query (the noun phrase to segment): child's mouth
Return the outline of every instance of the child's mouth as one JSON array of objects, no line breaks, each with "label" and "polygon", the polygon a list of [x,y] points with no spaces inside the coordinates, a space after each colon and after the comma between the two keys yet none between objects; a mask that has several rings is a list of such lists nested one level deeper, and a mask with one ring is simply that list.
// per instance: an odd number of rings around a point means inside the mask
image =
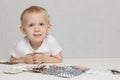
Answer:
[{"label": "child's mouth", "polygon": [[39,37],[43,34],[33,34],[34,37]]}]

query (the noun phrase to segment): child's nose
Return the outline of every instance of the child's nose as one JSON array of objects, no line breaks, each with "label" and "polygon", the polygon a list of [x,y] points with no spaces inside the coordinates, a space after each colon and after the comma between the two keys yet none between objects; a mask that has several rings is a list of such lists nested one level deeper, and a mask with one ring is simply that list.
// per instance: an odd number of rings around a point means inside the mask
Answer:
[{"label": "child's nose", "polygon": [[35,26],[35,31],[40,31],[40,27],[39,26]]}]

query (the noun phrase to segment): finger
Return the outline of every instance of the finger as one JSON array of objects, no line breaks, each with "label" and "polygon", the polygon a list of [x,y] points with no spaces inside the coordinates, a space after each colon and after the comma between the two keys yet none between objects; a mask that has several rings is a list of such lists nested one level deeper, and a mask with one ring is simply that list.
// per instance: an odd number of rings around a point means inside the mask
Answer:
[{"label": "finger", "polygon": [[37,64],[41,64],[41,61],[36,61],[33,63]]},{"label": "finger", "polygon": [[34,62],[34,59],[33,61],[32,57],[27,57],[26,59],[26,63],[31,64],[35,63]]},{"label": "finger", "polygon": [[32,60],[27,62],[30,64],[34,64],[34,61]]}]

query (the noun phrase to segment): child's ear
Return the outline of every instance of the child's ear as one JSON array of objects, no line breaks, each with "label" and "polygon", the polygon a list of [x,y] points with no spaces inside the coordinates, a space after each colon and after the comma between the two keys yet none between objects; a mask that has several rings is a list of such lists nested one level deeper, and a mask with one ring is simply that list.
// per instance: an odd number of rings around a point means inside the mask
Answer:
[{"label": "child's ear", "polygon": [[52,26],[50,23],[48,27],[48,32],[51,30]]},{"label": "child's ear", "polygon": [[20,26],[20,30],[24,35],[25,33],[25,31],[24,26]]}]

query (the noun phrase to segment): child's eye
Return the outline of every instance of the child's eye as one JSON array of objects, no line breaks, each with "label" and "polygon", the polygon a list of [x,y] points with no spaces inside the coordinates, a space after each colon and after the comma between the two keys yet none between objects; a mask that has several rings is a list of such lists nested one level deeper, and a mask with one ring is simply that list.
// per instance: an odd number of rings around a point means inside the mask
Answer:
[{"label": "child's eye", "polygon": [[30,24],[29,27],[32,27],[33,25],[34,24]]},{"label": "child's eye", "polygon": [[44,23],[41,23],[38,25],[43,26],[44,26]]}]

